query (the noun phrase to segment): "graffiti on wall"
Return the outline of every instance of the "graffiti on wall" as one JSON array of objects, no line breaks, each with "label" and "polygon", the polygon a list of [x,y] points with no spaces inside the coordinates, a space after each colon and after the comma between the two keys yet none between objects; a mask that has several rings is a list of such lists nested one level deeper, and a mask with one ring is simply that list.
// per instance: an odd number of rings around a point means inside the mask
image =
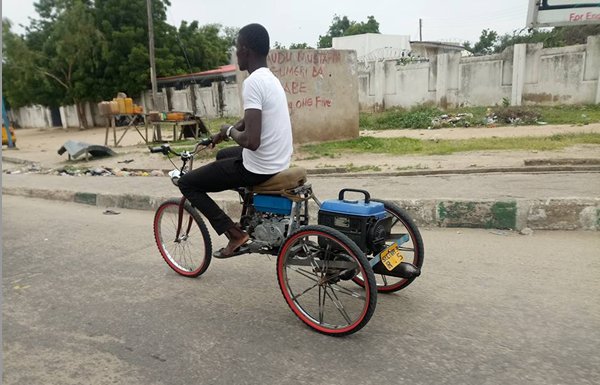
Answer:
[{"label": "graffiti on wall", "polygon": [[324,87],[320,87],[316,85],[332,75],[329,66],[338,64],[341,60],[341,52],[331,51],[301,50],[277,50],[270,53],[268,59],[268,63],[271,70],[280,80],[286,93],[288,101],[288,108],[292,114],[294,110],[309,109],[326,109],[334,106],[334,95],[324,91]]}]

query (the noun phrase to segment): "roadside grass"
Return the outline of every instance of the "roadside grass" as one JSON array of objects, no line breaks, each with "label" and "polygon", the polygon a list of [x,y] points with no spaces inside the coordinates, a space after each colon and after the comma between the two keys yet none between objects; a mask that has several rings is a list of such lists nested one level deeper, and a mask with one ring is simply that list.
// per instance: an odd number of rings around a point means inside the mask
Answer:
[{"label": "roadside grass", "polygon": [[[421,105],[408,109],[396,108],[378,113],[359,113],[359,127],[363,130],[378,130],[408,128],[417,129],[425,129],[431,127],[471,127],[484,126],[488,124],[487,118],[488,114],[496,117],[494,126],[536,124],[566,124],[585,125],[591,123],[600,122],[600,105],[571,105],[549,106],[522,106],[516,107],[507,105],[486,107],[467,107],[442,110],[436,107]],[[459,114],[463,114],[456,122],[449,122],[439,118],[444,114],[454,118]]]},{"label": "roadside grass", "polygon": [[302,146],[302,151],[312,157],[316,156],[336,158],[343,153],[378,153],[394,155],[416,154],[425,155],[444,155],[462,152],[493,150],[517,150],[540,151],[557,150],[576,145],[587,144],[600,145],[600,134],[588,133],[586,134],[562,134],[545,137],[490,138],[458,140],[440,140],[436,141],[407,138],[377,138],[366,136],[351,140],[315,144]]},{"label": "roadside grass", "polygon": [[[579,144],[600,144],[600,134],[580,134],[556,135],[548,137],[487,138],[458,140],[423,140],[408,138],[375,138],[366,136],[351,140],[305,145],[301,147],[302,158],[297,160],[312,160],[324,157],[334,159],[340,157],[342,153],[381,153],[395,155],[411,154],[432,155],[442,155],[463,152],[493,150],[522,150],[537,151],[556,150]],[[397,109],[375,114],[360,113],[360,129],[427,128],[425,124],[430,124],[432,117],[437,117],[441,114],[472,114],[472,117],[467,116],[468,125],[475,126],[480,119],[483,123],[488,107],[474,107],[449,110],[444,112],[434,107],[426,106],[418,106],[409,111]],[[523,116],[539,116],[538,120],[551,124],[586,124],[600,121],[600,105],[582,105],[580,106],[531,107],[494,107],[497,116],[509,116],[518,112]],[[211,133],[216,133],[222,124],[234,124],[237,118],[217,118],[206,122]],[[215,149],[208,149],[199,153],[196,158],[201,159],[213,158],[218,150],[235,145],[232,141],[219,143]],[[169,143],[171,148],[177,152],[193,150],[195,145],[193,139]]]}]

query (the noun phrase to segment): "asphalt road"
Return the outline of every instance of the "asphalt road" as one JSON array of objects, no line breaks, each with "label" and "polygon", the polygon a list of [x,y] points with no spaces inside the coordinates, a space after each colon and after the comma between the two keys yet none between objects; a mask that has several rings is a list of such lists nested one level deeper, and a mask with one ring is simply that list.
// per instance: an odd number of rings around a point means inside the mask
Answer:
[{"label": "asphalt road", "polygon": [[[407,289],[392,295],[379,295],[375,314],[366,328],[347,338],[333,338],[313,332],[295,317],[283,300],[276,281],[274,260],[256,254],[223,261],[214,260],[206,274],[194,280],[176,275],[162,260],[153,242],[151,211],[119,210],[121,215],[103,215],[103,208],[67,203],[8,196],[2,197],[3,262],[3,328],[4,384],[145,384],[508,384],[600,384],[600,238],[597,232],[536,232],[530,237],[502,231],[454,229],[423,230],[426,252],[423,275]],[[215,247],[221,247],[225,239],[218,239]]]}]

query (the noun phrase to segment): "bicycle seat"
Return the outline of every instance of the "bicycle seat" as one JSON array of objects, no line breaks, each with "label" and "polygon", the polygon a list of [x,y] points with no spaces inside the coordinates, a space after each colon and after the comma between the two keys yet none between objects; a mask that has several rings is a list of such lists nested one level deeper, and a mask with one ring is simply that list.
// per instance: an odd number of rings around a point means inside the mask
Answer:
[{"label": "bicycle seat", "polygon": [[292,167],[275,175],[266,181],[258,185],[253,186],[249,189],[255,193],[274,194],[279,194],[287,190],[296,188],[296,187],[304,185],[307,179],[307,174],[305,169],[301,167]]}]

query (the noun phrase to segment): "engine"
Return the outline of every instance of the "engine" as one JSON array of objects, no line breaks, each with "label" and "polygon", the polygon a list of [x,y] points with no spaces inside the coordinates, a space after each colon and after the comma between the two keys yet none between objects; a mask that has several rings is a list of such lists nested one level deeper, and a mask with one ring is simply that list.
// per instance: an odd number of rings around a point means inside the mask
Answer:
[{"label": "engine", "polygon": [[253,242],[268,248],[279,247],[285,239],[290,223],[290,218],[282,215],[276,215],[259,213],[255,213],[249,220],[248,227],[248,231],[253,238]]},{"label": "engine", "polygon": [[248,232],[253,238],[253,242],[263,247],[272,248],[280,246],[286,237],[290,223],[290,217],[292,206],[292,201],[285,197],[271,195],[257,194],[253,197],[254,213],[245,219],[244,227],[247,228]]}]

